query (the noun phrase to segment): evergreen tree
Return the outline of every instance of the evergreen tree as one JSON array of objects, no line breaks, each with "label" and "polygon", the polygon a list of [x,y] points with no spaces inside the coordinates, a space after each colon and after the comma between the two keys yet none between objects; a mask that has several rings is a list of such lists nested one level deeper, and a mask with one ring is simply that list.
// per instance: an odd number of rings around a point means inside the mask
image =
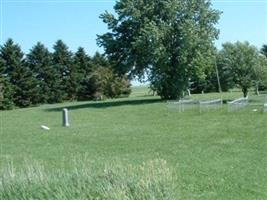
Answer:
[{"label": "evergreen tree", "polygon": [[71,72],[72,92],[74,94],[76,94],[77,99],[80,100],[86,100],[90,98],[90,90],[88,90],[88,87],[90,87],[90,83],[88,83],[88,78],[86,77],[90,75],[92,71],[91,58],[88,56],[83,48],[79,47],[77,52],[75,54],[73,59],[74,61],[73,67]]},{"label": "evergreen tree", "polygon": [[4,74],[7,76],[11,84],[14,89],[13,97],[12,97],[14,102],[16,106],[21,107],[25,107],[29,106],[33,104],[37,104],[38,89],[37,88],[38,84],[37,81],[23,59],[24,54],[23,53],[18,45],[14,43],[11,39],[8,39],[7,41],[1,49],[0,53],[0,57],[4,60],[6,67]]},{"label": "evergreen tree", "polygon": [[15,73],[17,73],[17,83],[15,87],[16,88],[14,98],[15,102],[18,107],[27,107],[33,105],[39,104],[39,97],[40,93],[37,79],[36,79],[31,71],[28,67],[26,62],[23,60],[21,67],[17,68]]},{"label": "evergreen tree", "polygon": [[30,50],[30,51],[28,55],[27,56],[27,63],[30,69],[38,81],[39,89],[38,103],[43,103],[52,102],[51,97],[52,96],[51,91],[51,87],[53,90],[53,84],[56,79],[53,77],[56,75],[53,70],[51,63],[51,55],[48,50],[44,45],[39,42]]},{"label": "evergreen tree", "polygon": [[91,62],[92,64],[95,68],[100,67],[110,67],[110,63],[109,62],[107,59],[108,58],[103,57],[105,56],[103,55],[98,52],[96,52],[94,56],[92,58]]},{"label": "evergreen tree", "polygon": [[6,73],[6,66],[4,60],[0,58],[0,109],[3,110],[11,109],[14,107],[13,96],[13,88],[9,81],[8,77]]},{"label": "evergreen tree", "polygon": [[73,98],[72,89],[71,87],[70,76],[72,64],[72,55],[68,48],[66,44],[64,44],[62,40],[59,40],[55,43],[54,48],[54,52],[52,55],[52,64],[55,71],[55,82],[54,86],[52,90],[55,96],[55,102],[61,102],[68,99]]}]

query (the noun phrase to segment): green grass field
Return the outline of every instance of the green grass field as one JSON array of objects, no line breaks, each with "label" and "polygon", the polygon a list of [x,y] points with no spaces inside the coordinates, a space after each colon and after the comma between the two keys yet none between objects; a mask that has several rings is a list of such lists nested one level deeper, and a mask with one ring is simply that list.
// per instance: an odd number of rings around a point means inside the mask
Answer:
[{"label": "green grass field", "polygon": [[[261,112],[263,103],[267,102],[267,95],[263,94],[259,97],[251,95],[249,106],[235,113],[227,113],[227,108],[225,104],[222,110],[200,114],[197,109],[182,113],[172,112],[167,109],[166,102],[162,101],[157,97],[150,96],[146,87],[139,88],[135,87],[130,98],[123,99],[109,100],[102,102],[89,102],[69,103],[54,105],[44,105],[39,107],[1,112],[1,128],[0,143],[1,147],[0,162],[0,169],[5,169],[10,162],[18,169],[26,163],[36,162],[41,163],[48,171],[59,170],[71,170],[72,162],[76,158],[86,157],[95,168],[100,169],[110,162],[118,162],[124,165],[140,165],[144,162],[160,159],[167,161],[167,165],[174,170],[177,177],[175,192],[177,196],[173,199],[267,199],[267,114]],[[61,109],[67,107],[70,111],[71,128],[65,128],[61,127]],[[200,100],[218,98],[220,94],[194,94],[192,98]],[[222,93],[223,100],[232,100],[243,95],[240,92]],[[45,124],[52,129],[46,132],[39,127]],[[253,109],[257,109],[256,113]]]}]

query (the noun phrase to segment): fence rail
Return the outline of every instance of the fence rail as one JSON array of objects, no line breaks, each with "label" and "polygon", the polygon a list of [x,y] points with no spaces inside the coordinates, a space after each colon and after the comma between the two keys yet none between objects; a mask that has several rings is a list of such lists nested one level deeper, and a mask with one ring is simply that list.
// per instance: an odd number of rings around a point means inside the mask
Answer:
[{"label": "fence rail", "polygon": [[200,101],[199,103],[199,107],[200,113],[204,112],[208,112],[208,111],[221,109],[223,104],[223,100],[221,99],[214,99],[216,100]]},{"label": "fence rail", "polygon": [[228,102],[228,112],[234,112],[243,108],[247,106],[249,101],[248,96],[246,98],[242,97],[244,98],[235,99],[234,101]]},{"label": "fence rail", "polygon": [[168,108],[172,111],[176,111],[178,110],[179,112],[183,112],[187,110],[192,109],[195,107],[199,104],[199,101],[193,100],[180,100],[178,101],[168,101],[167,104]]}]

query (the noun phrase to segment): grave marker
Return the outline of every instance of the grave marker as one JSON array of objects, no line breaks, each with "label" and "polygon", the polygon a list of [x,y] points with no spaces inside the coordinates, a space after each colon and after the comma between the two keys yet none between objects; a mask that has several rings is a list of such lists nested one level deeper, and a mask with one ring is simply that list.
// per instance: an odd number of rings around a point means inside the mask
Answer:
[{"label": "grave marker", "polygon": [[68,110],[69,109],[65,108],[63,110],[63,126],[65,127],[69,127],[70,126],[69,121]]}]

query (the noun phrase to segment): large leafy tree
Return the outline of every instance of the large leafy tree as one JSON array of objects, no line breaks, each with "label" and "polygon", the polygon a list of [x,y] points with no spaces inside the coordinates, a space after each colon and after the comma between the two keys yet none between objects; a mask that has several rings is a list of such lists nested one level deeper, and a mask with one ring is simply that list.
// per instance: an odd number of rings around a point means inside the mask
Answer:
[{"label": "large leafy tree", "polygon": [[190,85],[190,77],[197,79],[205,79],[205,73],[206,67],[210,67],[214,60],[214,54],[213,41],[218,37],[218,30],[214,27],[219,18],[219,12],[211,8],[211,2],[204,0],[124,0],[119,0],[114,7],[117,16],[107,12],[100,16],[108,26],[109,32],[98,37],[98,44],[104,47],[105,51],[117,72],[141,79],[147,74],[152,87],[163,99],[172,99],[181,98]]},{"label": "large leafy tree", "polygon": [[220,52],[220,63],[221,67],[224,71],[228,73],[228,78],[231,77],[233,78],[228,81],[232,81],[243,90],[244,97],[246,97],[248,93],[248,89],[253,85],[253,81],[255,76],[255,68],[258,64],[259,60],[259,53],[256,47],[255,47],[251,45],[247,42],[241,43],[243,42],[238,42],[234,43],[227,43],[223,44],[223,48]]},{"label": "large leafy tree", "polygon": [[260,55],[258,58],[258,62],[257,63],[254,67],[254,74],[253,78],[255,86],[255,91],[258,96],[259,94],[259,88],[261,87],[265,87],[266,89],[267,83],[267,58],[263,56]]},{"label": "large leafy tree", "polygon": [[[218,72],[219,74],[221,87],[222,91],[226,92],[235,87],[236,84],[235,84],[233,72],[231,66],[225,63],[225,52],[226,51],[223,50],[219,51],[216,57]],[[214,76],[215,78],[215,73]]]},{"label": "large leafy tree", "polygon": [[216,57],[216,53],[215,48],[211,53],[211,54],[206,57],[201,57],[203,58],[199,59],[195,65],[195,69],[192,72],[190,79],[191,83],[190,86],[190,90],[194,93],[198,93],[202,92],[219,91],[217,82],[218,84],[216,73],[216,65],[215,67],[216,62],[215,61]]}]

